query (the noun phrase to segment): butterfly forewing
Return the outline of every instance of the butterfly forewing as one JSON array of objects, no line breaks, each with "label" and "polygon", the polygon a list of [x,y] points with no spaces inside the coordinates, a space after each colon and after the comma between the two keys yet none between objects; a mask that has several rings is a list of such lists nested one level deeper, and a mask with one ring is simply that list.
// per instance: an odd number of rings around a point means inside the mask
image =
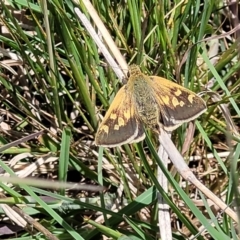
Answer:
[{"label": "butterfly forewing", "polygon": [[196,118],[206,110],[206,105],[204,101],[198,96],[193,92],[175,83],[160,77],[155,76],[151,76],[151,85],[154,90],[155,98],[159,107],[160,117],[159,117],[161,125],[167,130],[173,130],[180,126],[183,122],[188,122]]},{"label": "butterfly forewing", "polygon": [[128,143],[138,142],[144,139],[145,135],[143,125],[137,117],[138,116],[136,112],[132,97],[124,85],[118,92],[113,101],[102,122],[99,127],[95,140],[96,145],[103,146],[113,147]]}]

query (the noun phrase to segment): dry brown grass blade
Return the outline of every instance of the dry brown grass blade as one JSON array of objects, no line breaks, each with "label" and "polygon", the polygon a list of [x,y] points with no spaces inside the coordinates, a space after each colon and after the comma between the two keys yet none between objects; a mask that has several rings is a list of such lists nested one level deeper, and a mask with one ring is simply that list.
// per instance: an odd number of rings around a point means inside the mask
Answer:
[{"label": "dry brown grass blade", "polygon": [[30,178],[22,178],[10,176],[8,177],[4,176],[0,176],[0,181],[2,182],[6,182],[11,183],[15,185],[25,184],[27,185],[34,186],[51,189],[59,189],[84,190],[96,192],[101,191],[103,191],[105,188],[101,186],[92,185],[88,184],[84,185],[68,182],[53,181],[40,179]]},{"label": "dry brown grass blade", "polygon": [[199,181],[189,168],[171,140],[168,135],[165,131],[162,131],[159,139],[164,148],[168,154],[170,159],[176,168],[177,170],[185,180],[189,181],[195,186],[210,199],[223,211],[235,221],[237,222],[239,221],[236,213],[220,199],[212,192],[205,186]]},{"label": "dry brown grass blade", "polygon": [[119,64],[122,70],[127,74],[128,68],[128,66],[124,58],[116,45],[108,31],[104,25],[98,14],[89,0],[82,0],[82,1],[87,9],[98,29],[101,33],[109,48],[112,53]]},{"label": "dry brown grass blade", "polygon": [[40,131],[36,133],[31,134],[18,140],[12,142],[3,146],[0,148],[0,152],[2,152],[7,149],[14,146],[18,145],[22,143],[30,140],[34,138],[39,136],[39,135],[43,134],[44,130]]},{"label": "dry brown grass blade", "polygon": [[77,15],[82,24],[83,24],[88,31],[90,35],[94,40],[99,49],[103,54],[105,58],[113,70],[120,80],[121,82],[124,78],[124,74],[123,73],[105,46],[98,35],[95,31],[91,24],[85,15],[77,8],[75,8],[75,12]]},{"label": "dry brown grass blade", "polygon": [[42,225],[27,214],[23,211],[17,207],[13,206],[13,210],[17,212],[22,218],[26,220],[27,223],[28,221],[28,224],[36,229],[40,232],[44,234],[44,237],[45,235],[47,239],[52,240],[58,240],[58,238],[56,237]]},{"label": "dry brown grass blade", "polygon": [[[169,206],[164,200],[161,194],[158,191],[158,215],[159,227],[161,238],[162,239],[167,240],[171,240],[172,238],[171,219],[170,220]],[[166,177],[162,171],[158,165],[158,167],[157,178],[160,184],[166,193],[168,192],[168,182]],[[167,168],[168,162],[168,155],[164,148],[162,144],[161,144],[158,151],[158,154],[160,158],[163,162],[165,167]],[[160,140],[160,135],[159,138]]]}]

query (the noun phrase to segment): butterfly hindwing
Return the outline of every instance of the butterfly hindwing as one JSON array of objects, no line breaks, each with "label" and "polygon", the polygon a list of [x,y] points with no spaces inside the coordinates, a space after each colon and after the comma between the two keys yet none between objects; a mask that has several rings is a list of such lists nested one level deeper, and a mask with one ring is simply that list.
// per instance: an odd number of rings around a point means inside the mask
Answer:
[{"label": "butterfly hindwing", "polygon": [[137,115],[132,97],[124,85],[118,92],[115,97],[102,122],[99,127],[95,140],[96,145],[102,146],[113,147],[128,143],[138,142],[144,139],[145,135],[143,125],[137,117]]}]

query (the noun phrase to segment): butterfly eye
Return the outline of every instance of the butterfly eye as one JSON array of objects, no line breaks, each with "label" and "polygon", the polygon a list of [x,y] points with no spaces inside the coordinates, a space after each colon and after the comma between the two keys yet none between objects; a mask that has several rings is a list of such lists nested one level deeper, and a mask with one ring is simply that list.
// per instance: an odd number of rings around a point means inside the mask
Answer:
[{"label": "butterfly eye", "polygon": [[130,71],[127,72],[127,76],[129,79],[130,75]]}]

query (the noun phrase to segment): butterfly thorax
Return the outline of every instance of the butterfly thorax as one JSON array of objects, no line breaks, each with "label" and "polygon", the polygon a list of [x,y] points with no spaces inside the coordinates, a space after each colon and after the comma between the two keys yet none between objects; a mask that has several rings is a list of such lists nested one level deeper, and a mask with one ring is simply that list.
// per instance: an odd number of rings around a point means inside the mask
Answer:
[{"label": "butterfly thorax", "polygon": [[132,92],[133,100],[136,107],[136,111],[138,115],[138,116],[145,125],[152,129],[158,129],[159,121],[159,111],[157,105],[157,103],[152,92],[153,90],[149,84],[147,82],[152,80],[147,76],[136,69],[134,67],[134,72],[130,71],[130,76],[128,81],[127,86],[130,92]]}]

